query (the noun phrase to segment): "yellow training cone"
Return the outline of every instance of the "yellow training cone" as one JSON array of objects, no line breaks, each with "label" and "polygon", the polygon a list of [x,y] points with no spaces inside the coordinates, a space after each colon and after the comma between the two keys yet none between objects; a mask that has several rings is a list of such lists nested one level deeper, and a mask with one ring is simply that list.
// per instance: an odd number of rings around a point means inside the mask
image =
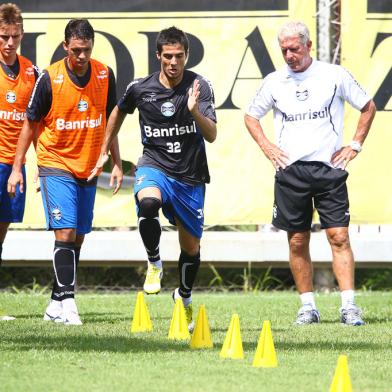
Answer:
[{"label": "yellow training cone", "polygon": [[144,297],[143,292],[138,292],[134,312],[131,328],[131,333],[139,332],[152,331],[153,327],[151,322],[149,313]]},{"label": "yellow training cone", "polygon": [[259,340],[252,366],[255,367],[262,367],[266,368],[271,367],[277,367],[278,365],[277,358],[274,346],[271,329],[270,321],[266,320],[263,324],[262,330],[260,334]]},{"label": "yellow training cone", "polygon": [[339,355],[338,362],[330,389],[330,392],[352,392],[352,386],[349,373],[347,355]]},{"label": "yellow training cone", "polygon": [[243,359],[244,357],[240,328],[239,318],[238,314],[233,314],[228,331],[225,338],[220,354],[220,358]]},{"label": "yellow training cone", "polygon": [[200,348],[212,348],[213,346],[210,329],[208,322],[207,313],[206,315],[205,305],[200,305],[197,317],[196,322],[195,328],[190,342],[190,347],[195,349]]},{"label": "yellow training cone", "polygon": [[188,329],[188,323],[187,323],[185,311],[182,299],[178,298],[175,303],[172,318],[168,335],[168,339],[184,340],[189,339],[190,335]]}]

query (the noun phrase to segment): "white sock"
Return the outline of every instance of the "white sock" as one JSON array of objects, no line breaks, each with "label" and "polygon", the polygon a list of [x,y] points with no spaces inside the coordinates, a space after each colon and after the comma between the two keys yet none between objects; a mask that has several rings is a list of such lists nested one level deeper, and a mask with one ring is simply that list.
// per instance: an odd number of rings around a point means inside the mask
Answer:
[{"label": "white sock", "polygon": [[355,300],[354,298],[355,294],[354,290],[345,290],[341,291],[341,293],[342,309],[347,309],[351,305],[355,304]]},{"label": "white sock", "polygon": [[176,288],[174,294],[174,298],[175,300],[179,298],[182,298],[183,303],[184,307],[188,306],[189,303],[192,303],[192,296],[191,296],[187,298],[181,297],[181,295],[179,293],[178,288]]},{"label": "white sock", "polygon": [[151,262],[147,262],[150,263],[160,269],[162,269],[162,261],[160,260],[157,261],[152,263]]},{"label": "white sock", "polygon": [[75,300],[74,298],[67,298],[62,301],[64,311],[74,312],[78,313],[78,312]]},{"label": "white sock", "polygon": [[309,305],[313,308],[311,309],[317,309],[316,306],[313,292],[307,292],[300,294],[300,297],[302,305]]}]

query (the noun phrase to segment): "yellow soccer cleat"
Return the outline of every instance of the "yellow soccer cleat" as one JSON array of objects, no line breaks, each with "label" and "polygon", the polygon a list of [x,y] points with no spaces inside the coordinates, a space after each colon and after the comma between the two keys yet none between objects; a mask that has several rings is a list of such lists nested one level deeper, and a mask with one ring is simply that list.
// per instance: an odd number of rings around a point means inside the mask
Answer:
[{"label": "yellow soccer cleat", "polygon": [[144,292],[147,294],[157,294],[160,292],[161,288],[161,281],[163,273],[162,269],[157,267],[152,263],[148,263],[148,267],[145,280],[143,287]]},{"label": "yellow soccer cleat", "polygon": [[[188,326],[188,330],[191,334],[193,332],[195,325],[194,321],[193,320],[193,309],[191,299],[187,306],[184,305],[185,313]],[[173,291],[172,295],[172,298],[174,302],[179,298],[181,298],[184,303],[184,299],[180,296],[178,287]]]},{"label": "yellow soccer cleat", "polygon": [[188,326],[188,330],[191,334],[193,332],[194,328],[193,314],[193,310],[192,303],[190,303],[185,307],[185,312]]}]

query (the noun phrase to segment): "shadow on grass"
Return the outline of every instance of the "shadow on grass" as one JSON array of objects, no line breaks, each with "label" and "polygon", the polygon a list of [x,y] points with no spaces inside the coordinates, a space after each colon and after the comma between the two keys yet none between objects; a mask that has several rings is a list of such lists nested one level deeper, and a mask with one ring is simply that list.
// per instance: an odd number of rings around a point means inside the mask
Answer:
[{"label": "shadow on grass", "polygon": [[297,350],[306,352],[307,351],[323,351],[330,352],[331,350],[346,351],[368,351],[374,353],[375,350],[385,351],[385,345],[381,344],[372,343],[364,342],[347,342],[326,341],[322,342],[318,341],[310,342],[298,342],[288,341],[286,342],[276,342],[274,347],[278,350],[289,350],[287,351]]},{"label": "shadow on grass", "polygon": [[[52,351],[58,353],[65,352],[86,352],[135,353],[183,352],[192,351],[189,347],[189,340],[183,341],[175,341],[167,339],[165,334],[157,337],[154,333],[125,335],[125,330],[121,330],[122,336],[114,336],[106,334],[97,335],[88,330],[88,326],[76,327],[49,324],[50,327],[43,334],[25,333],[21,336],[9,336],[7,340],[2,343],[2,351],[23,352],[34,350],[45,352]],[[293,351],[304,352],[328,352],[332,350],[343,351],[364,351],[372,352],[385,350],[385,345],[367,342],[339,341],[322,341],[318,340],[303,342],[289,340],[283,342],[275,341],[275,349],[279,352],[289,352]],[[243,340],[243,347],[245,351],[252,352],[256,349],[258,338]],[[220,350],[224,340],[214,342],[214,351]],[[49,336],[54,332],[59,336]]]},{"label": "shadow on grass", "polygon": [[[129,320],[132,318],[132,314],[127,315],[123,312],[105,313],[93,312],[85,313],[81,314],[82,321],[86,321],[90,323],[96,322],[100,322],[104,321],[111,322]],[[44,313],[18,314],[14,316],[19,320],[42,320]]]},{"label": "shadow on grass", "polygon": [[[165,340],[161,338],[158,340],[150,335],[145,337],[134,335],[128,337],[122,336],[107,336],[103,335],[97,336],[84,334],[79,336],[40,336],[34,335],[15,337],[9,339],[12,344],[8,349],[14,352],[18,351],[20,352],[34,350],[40,350],[45,351],[52,350],[57,353],[62,352],[100,352],[123,353],[161,352],[182,351],[189,351],[188,341],[179,341]],[[59,326],[59,328],[75,328],[73,327]],[[3,350],[7,350],[6,345],[3,345]],[[78,329],[84,327],[77,327]]]}]

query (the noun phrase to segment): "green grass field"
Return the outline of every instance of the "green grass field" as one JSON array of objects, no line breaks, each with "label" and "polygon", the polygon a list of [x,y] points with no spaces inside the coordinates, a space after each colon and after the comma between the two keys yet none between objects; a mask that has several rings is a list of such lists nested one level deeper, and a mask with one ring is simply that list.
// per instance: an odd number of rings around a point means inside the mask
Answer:
[{"label": "green grass field", "polygon": [[[299,300],[295,293],[287,292],[248,294],[225,294],[195,293],[194,304],[196,311],[199,304],[205,303],[215,348],[206,350],[191,350],[186,342],[175,342],[167,339],[173,304],[168,293],[146,298],[154,328],[152,333],[130,335],[130,324],[136,299],[136,292],[128,294],[78,294],[77,301],[84,326],[70,327],[44,322],[42,318],[49,295],[0,293],[0,308],[17,317],[14,321],[0,321],[0,391],[7,391],[141,391],[145,392],[164,391],[212,391],[216,392],[245,391],[329,391],[339,354],[347,354],[353,391],[392,391],[392,293],[378,292],[358,293],[357,303],[364,309],[367,325],[363,327],[345,327],[338,322],[339,294],[318,295],[317,300],[322,319],[321,325],[293,326]],[[277,368],[265,369],[251,367],[263,321],[271,320],[272,331],[279,364]],[[239,313],[245,360],[220,360],[219,353],[233,313]]]}]

